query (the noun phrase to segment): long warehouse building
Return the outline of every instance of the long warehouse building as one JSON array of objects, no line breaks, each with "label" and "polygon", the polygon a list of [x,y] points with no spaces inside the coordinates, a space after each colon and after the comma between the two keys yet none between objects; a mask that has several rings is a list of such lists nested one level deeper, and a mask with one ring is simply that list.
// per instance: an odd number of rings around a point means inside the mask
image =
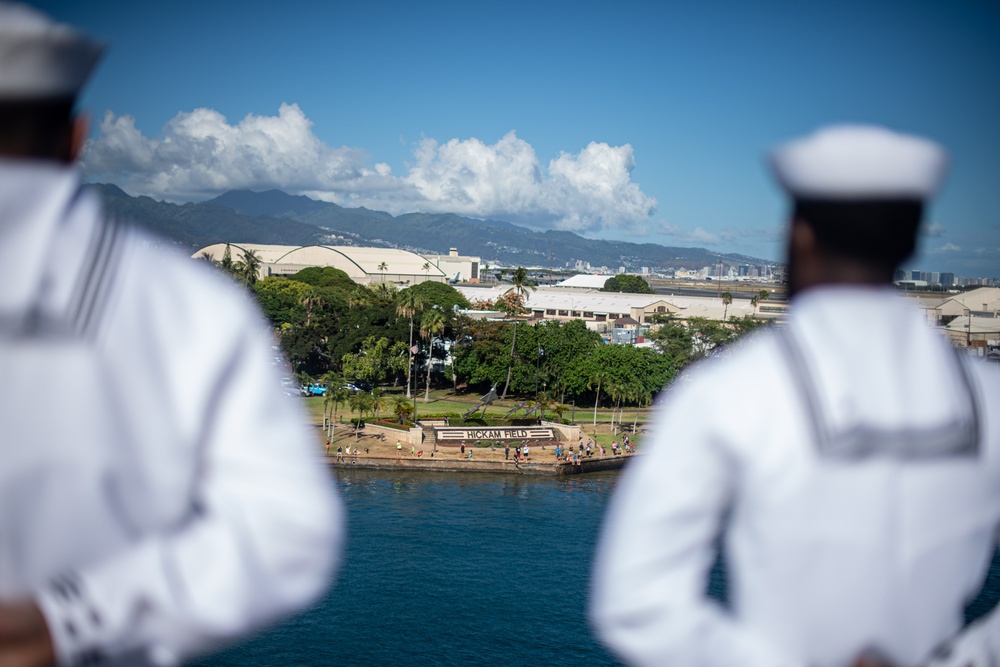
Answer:
[{"label": "long warehouse building", "polygon": [[[360,284],[386,282],[411,285],[426,281],[447,282],[448,276],[441,269],[424,257],[405,250],[348,246],[331,246],[323,245],[301,246],[271,245],[247,243],[229,243],[232,261],[242,260],[245,251],[253,251],[261,261],[260,277],[292,275],[305,268],[317,266],[324,267],[333,267],[344,271],[351,279]],[[199,250],[191,256],[219,261],[223,258],[227,243],[218,243]]]}]

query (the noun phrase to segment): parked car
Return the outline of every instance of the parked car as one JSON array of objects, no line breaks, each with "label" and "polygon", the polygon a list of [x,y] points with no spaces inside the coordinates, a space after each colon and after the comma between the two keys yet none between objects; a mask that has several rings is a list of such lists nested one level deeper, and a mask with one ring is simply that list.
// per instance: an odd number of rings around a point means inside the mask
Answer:
[{"label": "parked car", "polygon": [[327,386],[320,383],[314,383],[306,385],[302,385],[301,392],[303,396],[324,396],[327,391]]}]

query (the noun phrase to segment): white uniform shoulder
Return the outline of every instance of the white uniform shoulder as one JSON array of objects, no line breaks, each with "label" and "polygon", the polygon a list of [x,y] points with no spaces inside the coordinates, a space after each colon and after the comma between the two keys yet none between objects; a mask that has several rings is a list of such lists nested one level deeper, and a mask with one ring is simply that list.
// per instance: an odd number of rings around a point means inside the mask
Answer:
[{"label": "white uniform shoulder", "polygon": [[[115,403],[122,446],[134,463],[119,483],[120,505],[137,532],[129,547],[71,574],[81,597],[63,600],[57,591],[39,591],[39,601],[51,623],[60,657],[67,662],[94,651],[116,659],[137,652],[157,661],[186,658],[257,629],[312,602],[329,584],[343,530],[342,510],[329,476],[318,460],[319,447],[299,404],[281,393],[271,334],[249,294],[210,267],[163,248],[142,231],[124,231],[117,261],[107,261],[109,287],[96,330],[95,350],[102,369],[102,393]],[[79,625],[73,635],[60,632],[64,619],[75,618],[84,603],[102,617],[100,626]]]},{"label": "white uniform shoulder", "polygon": [[660,398],[660,421],[652,433],[671,433],[677,428],[689,429],[696,426],[705,433],[715,433],[714,441],[727,446],[747,441],[754,442],[752,435],[758,428],[764,428],[773,422],[773,412],[795,399],[788,390],[788,372],[774,330],[766,329],[749,335],[735,344],[721,356],[697,362],[665,389]]},{"label": "white uniform shoulder", "polygon": [[[236,282],[204,262],[193,260],[142,230],[133,228],[128,231],[122,267],[128,277],[119,288],[128,308],[134,307],[145,316],[156,318],[157,322],[181,329],[204,326],[216,321],[250,322],[261,323],[252,294],[242,289]],[[145,306],[139,307],[140,301],[146,301]]]}]

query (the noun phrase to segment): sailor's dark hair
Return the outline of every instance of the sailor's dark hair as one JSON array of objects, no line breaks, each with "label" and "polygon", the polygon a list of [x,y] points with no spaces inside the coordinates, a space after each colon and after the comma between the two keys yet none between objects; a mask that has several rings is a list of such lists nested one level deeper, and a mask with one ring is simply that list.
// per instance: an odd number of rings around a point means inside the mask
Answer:
[{"label": "sailor's dark hair", "polygon": [[798,199],[794,202],[793,218],[807,223],[813,230],[818,243],[823,251],[842,258],[894,269],[914,253],[918,231],[923,216],[924,202],[918,199],[901,198],[895,199],[850,200]]}]

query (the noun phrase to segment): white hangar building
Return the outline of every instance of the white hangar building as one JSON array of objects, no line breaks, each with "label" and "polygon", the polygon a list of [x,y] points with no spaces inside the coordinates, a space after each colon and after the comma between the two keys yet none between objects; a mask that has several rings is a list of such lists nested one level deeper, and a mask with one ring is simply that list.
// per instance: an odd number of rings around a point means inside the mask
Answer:
[{"label": "white hangar building", "polygon": [[[261,260],[260,277],[292,275],[305,268],[317,266],[322,267],[333,267],[344,271],[351,279],[360,284],[386,282],[411,285],[426,281],[447,282],[447,274],[425,258],[412,252],[396,249],[322,245],[300,246],[270,245],[246,243],[229,243],[231,257],[234,262],[242,259],[244,251],[253,251]],[[222,259],[227,243],[218,243],[199,250],[191,256],[195,258],[208,257],[217,261]]]},{"label": "white hangar building", "polygon": [[[525,304],[527,321],[555,320],[564,321],[583,319],[589,328],[602,332],[611,330],[617,321],[631,318],[638,326],[647,324],[653,315],[671,313],[681,320],[697,317],[723,321],[732,316],[758,316],[748,299],[738,299],[727,305],[718,297],[617,293],[586,291],[556,287],[540,287],[533,291],[527,291]],[[462,285],[457,285],[457,289],[471,302],[484,300],[493,301],[512,289],[510,285],[502,285],[490,288]]]}]

